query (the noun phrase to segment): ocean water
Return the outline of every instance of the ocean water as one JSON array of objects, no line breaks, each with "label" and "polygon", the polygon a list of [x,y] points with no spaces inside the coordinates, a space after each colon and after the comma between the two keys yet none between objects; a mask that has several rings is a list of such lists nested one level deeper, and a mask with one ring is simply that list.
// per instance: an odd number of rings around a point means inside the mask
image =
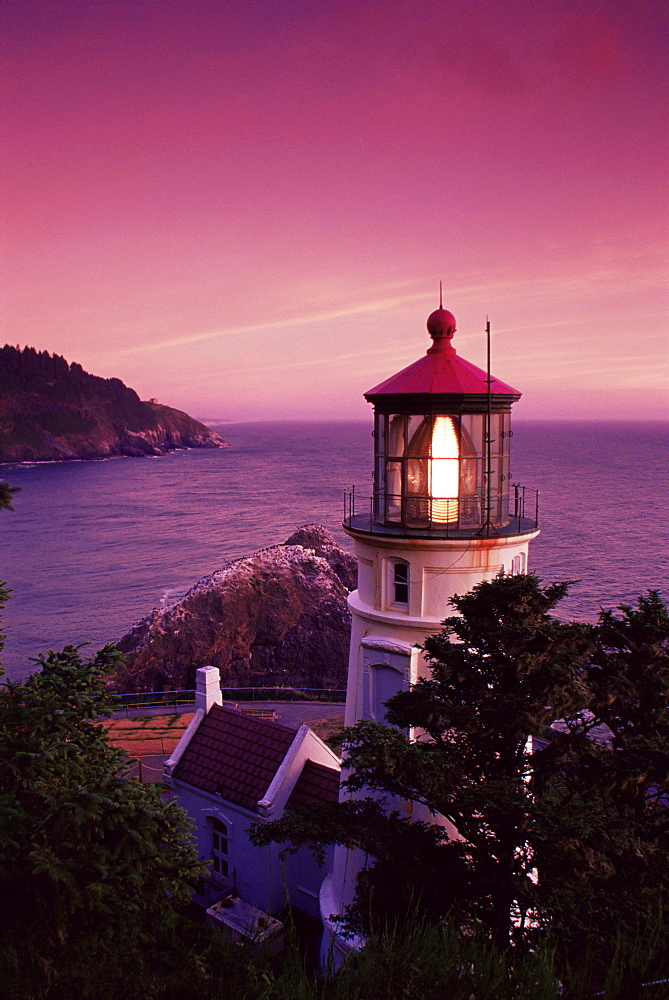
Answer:
[{"label": "ocean water", "polygon": [[[316,522],[328,527],[342,545],[352,547],[341,527],[344,490],[354,484],[366,494],[371,488],[373,446],[370,423],[233,423],[216,428],[231,445],[229,449],[176,452],[156,458],[0,466],[0,477],[21,488],[12,511],[0,511],[0,576],[14,592],[4,612],[5,648],[1,661],[10,677],[18,679],[36,668],[30,657],[71,643],[90,643],[90,650],[119,637],[153,608],[179,599],[198,578],[221,567],[226,561],[285,540],[301,523]],[[640,423],[515,423],[512,444],[513,480],[540,490],[541,535],[531,544],[529,569],[546,580],[578,580],[559,609],[560,617],[594,621],[600,608],[614,607],[653,587],[669,598],[669,524],[667,517],[669,439],[665,425]]]}]

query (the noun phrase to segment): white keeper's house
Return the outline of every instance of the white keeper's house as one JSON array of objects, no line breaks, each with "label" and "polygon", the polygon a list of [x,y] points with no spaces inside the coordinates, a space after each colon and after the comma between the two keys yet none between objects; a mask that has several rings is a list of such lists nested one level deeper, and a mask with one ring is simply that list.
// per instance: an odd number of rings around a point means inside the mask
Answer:
[{"label": "white keeper's house", "polygon": [[[246,833],[252,822],[263,822],[280,818],[287,807],[338,800],[340,759],[306,724],[295,730],[270,720],[255,717],[223,705],[218,667],[206,666],[196,670],[195,715],[164,767],[165,782],[194,822],[200,860],[210,862],[207,876],[203,879],[193,900],[206,908],[226,896],[240,899],[267,914],[276,914],[288,901],[311,916],[319,916],[318,896],[323,873],[307,847],[283,860],[278,856],[282,845],[254,846]],[[332,865],[332,849],[327,862]]]}]

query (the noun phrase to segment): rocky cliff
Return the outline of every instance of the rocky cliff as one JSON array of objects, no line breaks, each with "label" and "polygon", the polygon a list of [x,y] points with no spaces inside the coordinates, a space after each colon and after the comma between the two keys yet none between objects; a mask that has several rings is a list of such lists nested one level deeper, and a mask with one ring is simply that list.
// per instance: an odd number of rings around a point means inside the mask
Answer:
[{"label": "rocky cliff", "polygon": [[326,528],[314,524],[303,526],[284,543],[237,560],[198,581],[183,599],[167,610],[154,610],[121,640],[118,647],[126,654],[126,667],[116,677],[114,687],[123,691],[193,688],[196,668],[209,664],[219,667],[223,686],[266,686],[345,687],[350,629],[350,616],[346,602],[347,593],[356,587],[356,565],[355,558],[338,546]]},{"label": "rocky cliff", "polygon": [[63,358],[26,347],[22,350],[6,345],[0,351],[0,462],[45,461],[76,459],[96,459],[122,455],[129,456],[155,455],[186,447],[225,447],[226,443],[219,435],[181,411],[157,403],[141,401],[136,392],[117,379],[104,379],[89,374],[77,363],[70,364]]}]

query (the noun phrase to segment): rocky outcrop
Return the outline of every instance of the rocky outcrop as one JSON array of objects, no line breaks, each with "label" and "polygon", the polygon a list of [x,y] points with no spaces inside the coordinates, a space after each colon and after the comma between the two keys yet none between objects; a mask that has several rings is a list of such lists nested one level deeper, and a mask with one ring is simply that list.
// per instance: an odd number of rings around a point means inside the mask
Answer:
[{"label": "rocky outcrop", "polygon": [[153,400],[144,403],[134,391],[118,379],[103,379],[85,372],[80,365],[68,363],[64,358],[29,348],[19,349],[6,345],[0,352],[0,462],[44,461],[105,458],[115,456],[159,455],[179,448],[226,447],[226,443],[219,435],[181,411],[160,404]]},{"label": "rocky outcrop", "polygon": [[318,525],[306,525],[297,530],[285,543],[261,550],[248,557],[238,559],[198,581],[185,597],[169,609],[153,611],[120,640],[119,647],[126,655],[126,667],[117,674],[113,685],[121,691],[193,688],[196,668],[210,664],[219,668],[223,686],[266,686],[345,687],[351,619],[345,597],[356,585],[356,559],[337,545],[330,532]]}]

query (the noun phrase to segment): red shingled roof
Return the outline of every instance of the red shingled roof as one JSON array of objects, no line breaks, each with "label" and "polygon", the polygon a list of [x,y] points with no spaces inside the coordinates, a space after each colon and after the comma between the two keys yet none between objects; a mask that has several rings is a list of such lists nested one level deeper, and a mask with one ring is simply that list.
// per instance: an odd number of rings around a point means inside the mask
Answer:
[{"label": "red shingled roof", "polygon": [[259,800],[263,798],[295,737],[296,731],[280,724],[253,718],[215,704],[201,723],[174,769],[173,777],[210,793],[217,793],[227,800],[245,808],[255,811]]},{"label": "red shingled roof", "polygon": [[340,777],[340,771],[312,761],[307,759],[287,804],[288,808],[296,808],[314,802],[334,802],[338,800]]}]

